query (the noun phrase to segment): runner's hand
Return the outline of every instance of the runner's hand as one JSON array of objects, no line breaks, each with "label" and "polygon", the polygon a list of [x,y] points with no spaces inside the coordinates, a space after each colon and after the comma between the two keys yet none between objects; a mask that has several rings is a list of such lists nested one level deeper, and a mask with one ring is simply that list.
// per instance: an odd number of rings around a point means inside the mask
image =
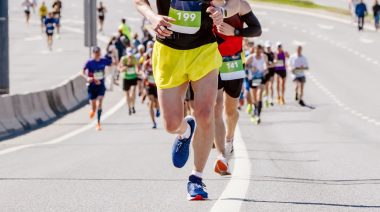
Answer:
[{"label": "runner's hand", "polygon": [[213,21],[214,25],[219,26],[223,23],[223,16],[221,8],[220,8],[213,6],[211,6],[207,8],[206,12],[210,14],[209,16],[213,19]]},{"label": "runner's hand", "polygon": [[164,39],[167,37],[171,36],[173,32],[167,29],[168,27],[172,27],[171,26],[170,22],[174,22],[176,20],[174,19],[166,16],[156,15],[154,19],[150,21],[155,32],[158,38]]},{"label": "runner's hand", "polygon": [[223,22],[220,26],[217,27],[219,33],[223,34],[227,36],[234,36],[234,34],[235,28],[228,24]]}]

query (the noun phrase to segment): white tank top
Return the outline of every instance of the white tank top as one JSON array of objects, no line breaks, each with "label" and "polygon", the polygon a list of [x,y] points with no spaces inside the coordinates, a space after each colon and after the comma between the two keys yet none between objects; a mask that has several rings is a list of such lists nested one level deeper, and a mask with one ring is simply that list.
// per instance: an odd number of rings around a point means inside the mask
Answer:
[{"label": "white tank top", "polygon": [[258,59],[257,60],[256,55],[253,57],[252,66],[256,68],[256,71],[263,72],[266,70],[266,63],[262,54],[260,59]]}]

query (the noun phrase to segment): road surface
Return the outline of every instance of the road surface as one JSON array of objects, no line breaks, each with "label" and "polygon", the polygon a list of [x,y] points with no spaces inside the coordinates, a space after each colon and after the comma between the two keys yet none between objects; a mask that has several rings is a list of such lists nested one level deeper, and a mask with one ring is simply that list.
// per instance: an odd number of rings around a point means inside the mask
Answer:
[{"label": "road surface", "polygon": [[380,168],[378,164],[380,152],[380,101],[378,97],[380,71],[380,62],[377,56],[379,45],[378,34],[371,32],[358,33],[351,24],[330,20],[332,16],[318,15],[314,12],[302,14],[308,11],[292,10],[255,5],[255,12],[262,22],[264,33],[257,43],[267,40],[281,41],[286,49],[293,53],[297,44],[303,44],[311,67],[306,90],[306,102],[317,108],[312,110],[299,107],[294,101],[293,86],[288,78],[287,106],[277,106],[264,110],[262,126],[253,125],[246,114],[242,112],[236,139],[236,149],[233,164],[234,176],[230,177],[219,177],[211,171],[216,154],[212,152],[203,177],[211,199],[204,202],[186,202],[186,179],[192,168],[192,160],[181,170],[172,168],[170,154],[173,136],[164,133],[161,122],[158,130],[152,130],[146,105],[138,105],[136,116],[128,116],[122,93],[117,91],[108,93],[106,98],[104,128],[103,132],[96,132],[87,117],[89,108],[85,107],[40,130],[0,143],[0,205],[3,211],[258,211],[297,211],[380,211]]}]

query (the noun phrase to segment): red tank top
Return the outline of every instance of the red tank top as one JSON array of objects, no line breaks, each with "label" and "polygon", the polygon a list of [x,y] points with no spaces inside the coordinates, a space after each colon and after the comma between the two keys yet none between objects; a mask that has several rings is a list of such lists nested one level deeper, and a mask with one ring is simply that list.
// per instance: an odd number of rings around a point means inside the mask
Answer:
[{"label": "red tank top", "polygon": [[[218,43],[219,47],[218,47],[220,52],[222,56],[232,56],[242,51],[242,49],[243,37],[239,36],[228,36],[218,33],[216,27],[214,27],[214,32],[217,36]],[[243,28],[244,23],[241,19],[240,15],[238,14],[237,14],[233,16],[225,19],[224,18],[224,22],[230,25],[236,29],[242,30]]]}]

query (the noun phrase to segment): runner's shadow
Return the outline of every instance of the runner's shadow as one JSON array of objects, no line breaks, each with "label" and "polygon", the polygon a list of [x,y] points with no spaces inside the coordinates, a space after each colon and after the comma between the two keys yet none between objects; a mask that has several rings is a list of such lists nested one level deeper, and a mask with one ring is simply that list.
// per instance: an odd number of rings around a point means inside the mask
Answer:
[{"label": "runner's shadow", "polygon": [[263,200],[249,199],[243,198],[225,198],[221,200],[234,201],[241,201],[251,203],[259,203],[278,204],[282,204],[299,205],[318,206],[327,206],[334,207],[353,208],[380,208],[380,205],[364,205],[346,204],[332,203],[314,202],[310,202],[290,201],[283,201]]}]

